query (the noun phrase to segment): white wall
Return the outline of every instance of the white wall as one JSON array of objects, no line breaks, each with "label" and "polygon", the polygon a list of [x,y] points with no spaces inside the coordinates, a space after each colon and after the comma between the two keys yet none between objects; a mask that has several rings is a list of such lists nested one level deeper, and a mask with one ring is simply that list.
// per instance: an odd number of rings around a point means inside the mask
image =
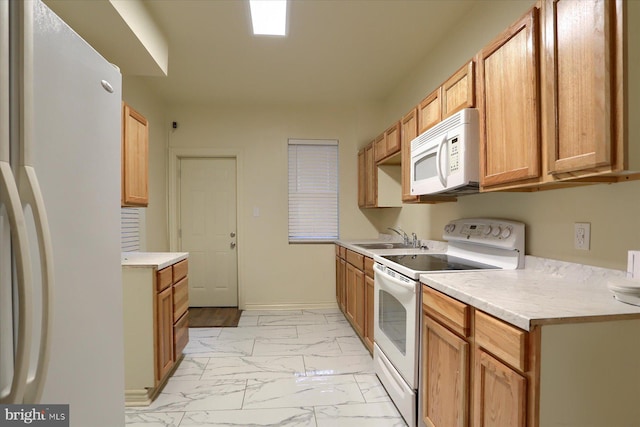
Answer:
[{"label": "white wall", "polygon": [[[286,108],[254,107],[240,108],[187,106],[173,106],[167,116],[169,120],[178,122],[178,129],[169,133],[169,144],[172,149],[205,148],[215,150],[235,150],[239,151],[238,207],[238,265],[241,308],[258,308],[266,306],[297,307],[313,304],[335,305],[334,245],[330,244],[288,244],[288,207],[287,138],[339,139],[340,183],[340,225],[342,238],[376,237],[378,233],[357,207],[357,147],[364,133],[371,129],[375,113],[369,109],[342,107],[336,108],[308,107]],[[253,216],[253,208],[259,208],[259,217]]]}]

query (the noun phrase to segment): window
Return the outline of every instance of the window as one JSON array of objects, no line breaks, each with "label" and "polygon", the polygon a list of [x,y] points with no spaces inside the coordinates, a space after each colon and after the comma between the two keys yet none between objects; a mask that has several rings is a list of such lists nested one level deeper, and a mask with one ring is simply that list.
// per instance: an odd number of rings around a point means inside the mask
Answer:
[{"label": "window", "polygon": [[332,241],[338,238],[338,140],[308,140],[290,139],[288,147],[289,190],[288,194],[289,200],[288,214],[289,218],[288,242],[313,242]]}]

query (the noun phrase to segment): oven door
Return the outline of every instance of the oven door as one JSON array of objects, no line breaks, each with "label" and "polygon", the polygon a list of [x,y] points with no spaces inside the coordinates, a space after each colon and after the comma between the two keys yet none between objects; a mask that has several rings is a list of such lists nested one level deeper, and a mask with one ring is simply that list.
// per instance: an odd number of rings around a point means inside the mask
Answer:
[{"label": "oven door", "polygon": [[374,341],[412,390],[417,389],[418,379],[418,341],[419,327],[418,323],[419,289],[419,282],[404,277],[400,278],[393,277],[380,270],[378,264],[375,269],[374,287],[375,291],[374,304]]}]

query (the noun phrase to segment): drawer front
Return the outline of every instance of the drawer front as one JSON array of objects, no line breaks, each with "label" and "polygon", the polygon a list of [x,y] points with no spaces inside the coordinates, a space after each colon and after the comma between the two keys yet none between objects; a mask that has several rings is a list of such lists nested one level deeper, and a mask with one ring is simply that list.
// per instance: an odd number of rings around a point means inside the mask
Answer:
[{"label": "drawer front", "polygon": [[373,259],[365,256],[364,261],[364,269],[366,276],[373,278],[374,276],[374,268],[373,270],[374,263]]},{"label": "drawer front", "polygon": [[156,288],[157,292],[161,292],[172,284],[172,267],[167,267],[157,272],[157,279]]},{"label": "drawer front", "polygon": [[347,250],[346,247],[340,246],[340,258],[346,259],[346,254]]},{"label": "drawer front", "polygon": [[180,281],[173,286],[173,318],[175,322],[178,319],[187,311],[189,303],[188,298],[188,278],[186,277]]},{"label": "drawer front", "polygon": [[360,270],[364,270],[364,256],[358,253],[351,250],[347,250],[346,255],[347,262],[348,262]]},{"label": "drawer front", "polygon": [[430,315],[456,332],[465,337],[470,336],[470,331],[471,309],[468,305],[458,301],[442,293],[423,285],[422,287],[423,309]]},{"label": "drawer front", "polygon": [[475,340],[477,344],[508,364],[521,371],[525,372],[527,368],[526,362],[527,340],[528,333],[480,311],[475,311]]},{"label": "drawer front", "polygon": [[188,270],[188,261],[189,260],[185,259],[173,265],[173,283],[177,282],[184,277],[187,276]]},{"label": "drawer front", "polygon": [[174,325],[174,350],[175,360],[178,360],[189,340],[188,319],[188,310]]}]

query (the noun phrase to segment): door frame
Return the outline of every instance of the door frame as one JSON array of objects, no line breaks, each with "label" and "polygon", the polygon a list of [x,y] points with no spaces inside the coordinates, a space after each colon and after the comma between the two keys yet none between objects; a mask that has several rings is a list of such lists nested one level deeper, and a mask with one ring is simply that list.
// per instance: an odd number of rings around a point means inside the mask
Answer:
[{"label": "door frame", "polygon": [[242,249],[244,241],[243,224],[240,220],[241,216],[243,200],[243,190],[244,186],[242,181],[243,173],[242,150],[236,149],[196,148],[170,148],[168,159],[168,201],[169,245],[171,251],[178,251],[179,236],[178,235],[179,204],[178,167],[179,163],[182,158],[234,158],[236,162],[236,210],[237,244],[236,248],[237,252],[238,304],[238,309],[244,309],[245,302],[243,285],[243,268],[239,267],[242,265]]}]

